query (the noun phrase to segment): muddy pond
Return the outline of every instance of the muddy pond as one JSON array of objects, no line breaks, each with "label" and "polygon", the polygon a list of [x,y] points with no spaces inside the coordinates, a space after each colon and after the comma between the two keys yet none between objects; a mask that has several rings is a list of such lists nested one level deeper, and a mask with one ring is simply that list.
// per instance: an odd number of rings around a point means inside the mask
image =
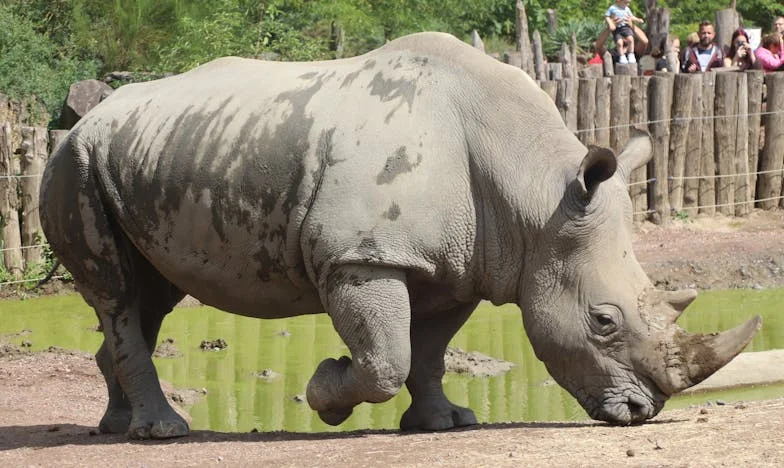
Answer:
[{"label": "muddy pond", "polygon": [[[304,400],[305,387],[313,371],[323,358],[347,355],[348,350],[334,331],[328,317],[323,315],[271,320],[258,320],[224,313],[209,307],[177,308],[164,322],[159,338],[160,357],[153,358],[161,378],[180,388],[195,388],[202,395],[188,410],[192,418],[192,428],[229,432],[266,431],[279,430],[309,432],[395,428],[411,400],[406,391],[386,403],[358,405],[351,417],[337,428],[322,423]],[[490,377],[450,372],[444,378],[446,393],[456,404],[472,407],[480,422],[531,421],[563,421],[589,418],[573,398],[550,378],[542,364],[536,359],[523,330],[520,312],[515,306],[496,307],[483,303],[452,342],[451,347],[467,352],[474,352],[513,364],[512,368]],[[11,343],[27,346],[33,351],[46,349],[51,346],[94,353],[102,343],[102,334],[96,331],[97,319],[78,294],[17,301],[0,301],[0,333]],[[746,351],[759,351],[784,348],[784,317],[780,310],[784,297],[784,290],[731,290],[703,292],[678,322],[690,332],[709,332],[731,328],[755,314],[763,315],[763,327]],[[676,397],[667,404],[667,409],[718,400],[727,402],[781,397],[784,393],[784,384]],[[469,354],[467,362],[483,358]]]}]

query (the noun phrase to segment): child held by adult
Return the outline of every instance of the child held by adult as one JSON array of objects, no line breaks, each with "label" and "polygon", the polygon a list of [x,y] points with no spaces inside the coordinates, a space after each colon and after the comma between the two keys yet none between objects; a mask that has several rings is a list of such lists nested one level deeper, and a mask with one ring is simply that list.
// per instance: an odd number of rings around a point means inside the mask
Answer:
[{"label": "child held by adult", "polygon": [[634,32],[632,28],[633,23],[641,23],[645,21],[640,18],[636,17],[629,8],[630,0],[616,0],[616,3],[610,6],[605,15],[605,20],[609,28],[613,33],[613,39],[616,45],[616,49],[619,55],[619,63],[623,64],[632,63],[636,63],[634,37]]}]

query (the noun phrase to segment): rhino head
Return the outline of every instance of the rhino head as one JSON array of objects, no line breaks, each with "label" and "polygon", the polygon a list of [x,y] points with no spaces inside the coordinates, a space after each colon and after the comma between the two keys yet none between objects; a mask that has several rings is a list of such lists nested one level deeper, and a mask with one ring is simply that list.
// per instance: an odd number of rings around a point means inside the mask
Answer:
[{"label": "rhino head", "polygon": [[552,377],[575,397],[592,418],[618,424],[636,423],[655,416],[670,396],[703,380],[730,361],[748,344],[760,326],[761,320],[758,316],[733,330],[707,335],[687,333],[676,324],[677,318],[696,297],[694,290],[664,291],[655,289],[632,252],[632,209],[627,187],[630,172],[650,160],[651,144],[647,134],[639,131],[617,158],[610,149],[590,148],[573,180],[569,183],[558,207],[548,221],[538,245],[548,245],[530,252],[521,280],[519,300],[526,330],[538,358],[543,361]]}]

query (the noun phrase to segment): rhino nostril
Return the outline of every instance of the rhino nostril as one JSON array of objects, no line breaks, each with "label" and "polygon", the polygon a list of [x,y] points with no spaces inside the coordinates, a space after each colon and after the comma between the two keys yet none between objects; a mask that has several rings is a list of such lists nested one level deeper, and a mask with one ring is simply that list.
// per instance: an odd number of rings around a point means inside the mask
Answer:
[{"label": "rhino nostril", "polygon": [[648,405],[642,402],[630,399],[627,404],[631,418],[631,422],[634,423],[642,422],[651,417]]}]

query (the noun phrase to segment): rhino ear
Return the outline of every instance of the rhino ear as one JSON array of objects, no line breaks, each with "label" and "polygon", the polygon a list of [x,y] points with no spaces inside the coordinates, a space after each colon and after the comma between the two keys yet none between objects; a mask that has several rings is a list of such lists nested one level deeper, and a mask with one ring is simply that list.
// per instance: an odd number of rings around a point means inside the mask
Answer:
[{"label": "rhino ear", "polygon": [[622,151],[618,158],[619,162],[619,170],[625,182],[628,183],[632,171],[647,164],[652,156],[652,145],[650,136],[648,132],[642,129],[634,127],[632,130],[631,138]]},{"label": "rhino ear", "polygon": [[584,195],[590,199],[595,192],[599,184],[613,176],[618,166],[616,158],[612,150],[605,148],[590,145],[588,148],[588,152],[581,163],[580,168],[578,172],[577,179],[583,191]]}]

